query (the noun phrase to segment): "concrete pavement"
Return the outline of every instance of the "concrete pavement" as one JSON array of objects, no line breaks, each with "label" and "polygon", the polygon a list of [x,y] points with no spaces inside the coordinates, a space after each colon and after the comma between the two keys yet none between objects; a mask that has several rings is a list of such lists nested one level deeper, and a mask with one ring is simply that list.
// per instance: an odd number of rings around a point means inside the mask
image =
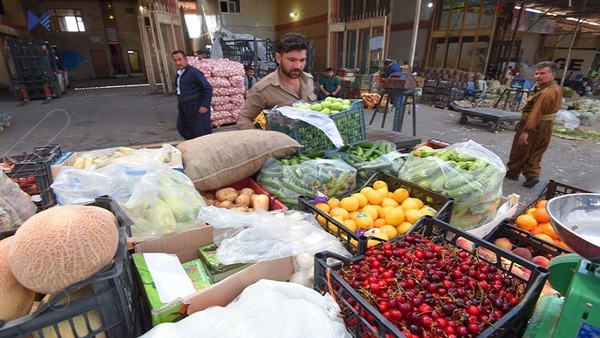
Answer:
[{"label": "concrete pavement", "polygon": [[[61,98],[52,100],[45,105],[39,99],[20,106],[11,95],[0,95],[0,111],[12,116],[11,125],[0,132],[0,156],[13,155],[32,150],[36,146],[51,143],[59,143],[64,151],[79,151],[112,147],[182,141],[175,127],[177,114],[176,99],[173,95],[151,94],[143,79],[126,78],[119,79],[79,81]],[[541,183],[531,189],[522,187],[523,178],[518,182],[504,180],[504,195],[519,193],[522,202],[528,203],[536,198],[549,179],[593,191],[600,191],[600,181],[596,176],[600,167],[600,146],[590,140],[570,140],[554,137],[542,163]],[[470,118],[466,125],[458,124],[460,114],[450,110],[434,108],[426,105],[418,105],[416,113],[417,123],[416,135],[424,141],[433,138],[453,143],[466,141],[471,139],[495,153],[506,163],[514,133],[511,125],[494,134],[489,127]],[[404,117],[403,133],[412,135],[412,115]],[[384,128],[392,130],[393,114],[388,114]],[[372,126],[381,126],[382,114],[377,114]],[[364,116],[368,124],[374,112],[367,110]],[[228,126],[214,131],[225,132],[235,128]]]}]

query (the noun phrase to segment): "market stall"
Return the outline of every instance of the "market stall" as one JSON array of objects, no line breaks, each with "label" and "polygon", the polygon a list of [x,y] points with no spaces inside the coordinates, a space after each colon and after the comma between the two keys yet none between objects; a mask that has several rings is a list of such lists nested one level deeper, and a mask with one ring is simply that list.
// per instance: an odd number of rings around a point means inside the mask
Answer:
[{"label": "market stall", "polygon": [[[0,174],[0,321],[0,337],[41,336],[105,336],[109,337],[220,336],[239,335],[301,337],[311,336],[352,337],[377,336],[410,337],[455,335],[472,336],[548,336],[545,327],[555,325],[544,314],[560,305],[566,315],[574,304],[580,305],[576,294],[595,285],[580,267],[595,267],[597,257],[581,251],[562,235],[551,205],[561,205],[559,196],[578,196],[587,191],[551,181],[536,201],[518,201],[519,197],[503,195],[504,165],[492,151],[472,141],[451,144],[433,140],[410,147],[400,147],[385,139],[367,139],[362,100],[340,101],[310,111],[296,106],[267,112],[268,130],[226,131],[172,145],[127,147],[81,151],[53,145],[38,147],[24,157],[9,156],[2,161],[7,170]],[[565,276],[563,260],[574,250],[586,259],[577,259],[578,273]],[[594,313],[588,311],[588,319],[582,317],[578,330],[598,328]],[[597,237],[584,237],[597,250]],[[557,331],[569,320],[556,320]],[[568,279],[574,281],[566,287],[556,283]],[[67,271],[71,266],[77,267],[75,276]],[[309,320],[319,332],[305,326]]]}]

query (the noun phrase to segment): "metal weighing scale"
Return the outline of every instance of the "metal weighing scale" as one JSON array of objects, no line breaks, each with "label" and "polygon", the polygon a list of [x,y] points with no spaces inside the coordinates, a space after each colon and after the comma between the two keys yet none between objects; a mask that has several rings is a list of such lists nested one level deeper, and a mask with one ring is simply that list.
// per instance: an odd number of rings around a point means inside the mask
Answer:
[{"label": "metal weighing scale", "polygon": [[555,197],[548,202],[546,208],[551,218],[551,223],[560,238],[576,252],[555,257],[550,262],[548,266],[550,272],[548,280],[555,290],[565,297],[543,295],[540,299],[526,331],[523,337],[535,337],[576,338],[600,337],[600,194],[590,193],[582,193]]}]

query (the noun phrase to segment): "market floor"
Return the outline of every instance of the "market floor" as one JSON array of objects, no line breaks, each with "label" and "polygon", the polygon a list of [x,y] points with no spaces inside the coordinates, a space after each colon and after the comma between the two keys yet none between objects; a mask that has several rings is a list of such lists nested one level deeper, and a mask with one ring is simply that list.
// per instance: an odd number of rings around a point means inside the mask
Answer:
[{"label": "market floor", "polygon": [[[178,142],[182,140],[175,127],[177,114],[175,96],[166,94],[152,94],[143,79],[135,78],[95,80],[74,82],[67,94],[44,104],[42,100],[33,100],[21,106],[10,93],[0,92],[0,112],[11,116],[11,124],[0,133],[0,156],[14,155],[32,150],[36,146],[57,142],[64,151],[79,151],[119,146],[142,145]],[[592,191],[600,191],[600,181],[596,176],[600,167],[600,146],[591,140],[577,140],[554,137],[542,162],[541,183],[531,189],[522,187],[523,178],[518,182],[504,180],[503,195],[519,194],[522,202],[528,203],[536,198],[546,183],[550,180]],[[498,133],[491,132],[489,126],[470,118],[466,126],[458,123],[460,114],[454,111],[418,104],[416,114],[416,136],[422,140],[437,139],[453,143],[473,140],[496,154],[506,163],[514,134],[513,125],[504,125]],[[412,114],[405,116],[402,132],[406,135],[412,135]],[[394,116],[388,113],[384,129],[391,130]],[[382,114],[376,114],[372,127],[381,127]],[[365,110],[365,121],[371,121],[373,110]],[[225,126],[214,131],[225,132],[236,129],[231,126]],[[597,130],[600,122],[596,122],[593,128]]]}]

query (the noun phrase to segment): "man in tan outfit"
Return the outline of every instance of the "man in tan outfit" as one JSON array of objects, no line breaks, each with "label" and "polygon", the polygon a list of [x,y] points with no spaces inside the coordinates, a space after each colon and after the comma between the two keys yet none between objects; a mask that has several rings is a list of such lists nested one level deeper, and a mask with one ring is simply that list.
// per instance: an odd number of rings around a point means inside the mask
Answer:
[{"label": "man in tan outfit", "polygon": [[562,103],[562,88],[555,82],[555,77],[558,67],[556,63],[548,61],[535,64],[535,75],[537,86],[535,92],[529,99],[523,109],[522,118],[517,126],[517,130],[514,137],[507,167],[506,179],[517,180],[522,173],[526,180],[522,185],[529,188],[534,187],[539,181],[541,170],[540,164],[543,156],[548,147],[553,131],[553,120]]},{"label": "man in tan outfit", "polygon": [[271,109],[278,105],[281,106],[285,105],[290,106],[296,101],[301,100],[310,103],[316,100],[317,96],[314,92],[314,81],[312,75],[303,71],[307,60],[308,43],[303,35],[298,33],[285,33],[275,44],[275,59],[279,66],[276,70],[263,78],[252,87],[249,92],[241,112],[238,117],[236,125],[238,129],[250,129],[255,128],[253,121],[263,109]]}]

